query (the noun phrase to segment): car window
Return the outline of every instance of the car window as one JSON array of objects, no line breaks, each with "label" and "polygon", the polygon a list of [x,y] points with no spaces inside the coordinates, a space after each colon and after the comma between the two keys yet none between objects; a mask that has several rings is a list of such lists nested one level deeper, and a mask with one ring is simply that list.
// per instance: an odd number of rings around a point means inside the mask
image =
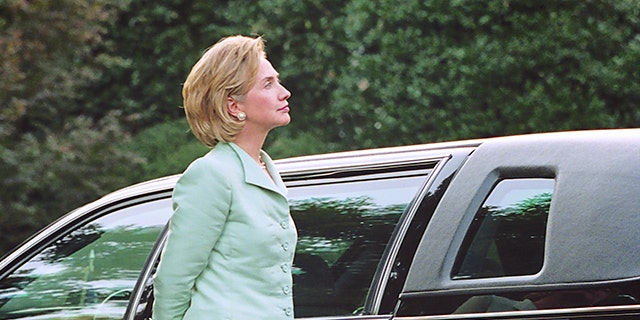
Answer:
[{"label": "car window", "polygon": [[[476,213],[458,254],[451,276],[452,280],[461,280],[526,275],[531,275],[540,271],[544,262],[544,252],[547,220],[554,188],[555,179],[526,178],[528,179],[504,179],[497,183]],[[535,309],[532,302],[521,296],[511,295],[507,297],[483,295],[476,295],[442,295],[403,299],[398,311],[398,315],[428,315],[495,311],[500,308],[511,308],[510,311]]]},{"label": "car window", "polygon": [[471,279],[492,277],[526,275],[535,274],[542,268],[544,252],[546,227],[554,184],[554,179],[507,179],[499,182],[494,188],[476,215],[464,243],[452,276],[453,279]]},{"label": "car window", "polygon": [[[554,179],[505,179],[497,183],[476,214],[463,242],[450,278],[456,282],[471,279],[489,279],[499,277],[533,275],[541,271],[543,265],[547,219],[549,214],[555,183]],[[640,297],[640,287],[637,278],[628,281],[575,284],[570,287],[549,289],[543,286],[488,288],[482,290],[479,281],[469,285],[469,290],[456,290],[451,293],[424,293],[404,297],[396,313],[397,316],[412,316],[485,313],[558,309],[577,308],[612,306],[637,305]],[[592,313],[595,311],[586,309],[583,311]],[[599,309],[605,313],[607,309]]]},{"label": "car window", "polygon": [[128,303],[129,297],[145,261],[159,234],[171,215],[171,206],[169,198],[138,205],[115,211],[77,227],[46,247],[8,276],[0,281],[0,319],[122,319]]},{"label": "car window", "polygon": [[424,170],[414,172],[388,173],[381,175],[369,174],[325,181],[288,187],[292,215],[298,231],[298,240],[293,269],[294,285],[294,300],[296,317],[340,315],[350,314],[357,311],[363,304],[379,261],[397,221],[424,182],[428,171]]}]

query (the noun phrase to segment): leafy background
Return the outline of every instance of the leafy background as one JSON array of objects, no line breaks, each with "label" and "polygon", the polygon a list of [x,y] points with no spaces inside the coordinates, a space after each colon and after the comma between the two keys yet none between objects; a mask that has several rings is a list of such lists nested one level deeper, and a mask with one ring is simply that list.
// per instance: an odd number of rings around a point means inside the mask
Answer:
[{"label": "leafy background", "polygon": [[230,34],[261,35],[267,40],[268,55],[292,94],[292,124],[272,131],[264,148],[275,158],[345,150],[548,131],[637,127],[640,120],[640,0],[599,1],[593,0],[544,1],[474,0],[257,0],[135,0],[0,0],[0,254],[6,252],[33,232],[73,208],[126,185],[182,171],[191,160],[207,151],[190,134],[181,109],[181,84],[202,51],[222,37]]}]

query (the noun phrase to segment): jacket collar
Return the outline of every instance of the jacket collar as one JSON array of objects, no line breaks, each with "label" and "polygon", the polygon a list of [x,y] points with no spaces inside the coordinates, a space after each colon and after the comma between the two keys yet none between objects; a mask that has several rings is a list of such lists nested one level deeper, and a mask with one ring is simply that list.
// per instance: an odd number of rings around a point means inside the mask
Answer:
[{"label": "jacket collar", "polygon": [[262,169],[244,150],[234,143],[232,142],[227,144],[231,147],[238,157],[244,170],[245,182],[277,193],[286,198],[287,196],[287,190],[272,160],[267,153],[262,150],[260,151],[262,158],[266,165],[267,169],[272,177],[273,181],[266,175]]}]

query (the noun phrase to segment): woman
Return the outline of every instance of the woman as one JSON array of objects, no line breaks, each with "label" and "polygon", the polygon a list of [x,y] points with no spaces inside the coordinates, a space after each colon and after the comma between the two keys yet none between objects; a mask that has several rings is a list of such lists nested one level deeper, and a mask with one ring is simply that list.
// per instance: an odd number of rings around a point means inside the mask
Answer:
[{"label": "woman", "polygon": [[188,75],[183,88],[184,107],[191,130],[202,143],[212,148],[205,156],[194,161],[186,170],[175,186],[173,197],[174,212],[169,225],[169,237],[160,262],[154,283],[155,297],[153,319],[293,319],[293,313],[291,268],[297,236],[294,224],[290,216],[285,187],[270,158],[261,149],[269,130],[290,123],[288,100],[290,93],[279,81],[278,74],[267,59],[262,38],[232,36],[221,40],[206,51]]}]

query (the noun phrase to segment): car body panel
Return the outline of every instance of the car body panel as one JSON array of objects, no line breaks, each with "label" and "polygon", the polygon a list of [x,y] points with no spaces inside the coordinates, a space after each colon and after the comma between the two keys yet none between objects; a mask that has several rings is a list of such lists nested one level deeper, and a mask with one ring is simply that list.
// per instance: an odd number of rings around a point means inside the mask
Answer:
[{"label": "car body panel", "polygon": [[[363,305],[353,314],[310,317],[314,319],[509,319],[513,318],[544,319],[570,318],[585,319],[592,317],[618,319],[638,317],[640,305],[581,308],[451,315],[412,315],[399,312],[404,302],[425,297],[437,299],[456,294],[488,294],[501,291],[577,288],[637,281],[640,277],[640,257],[636,252],[640,245],[637,229],[640,219],[637,199],[640,195],[640,129],[624,129],[537,134],[323,154],[275,160],[277,167],[290,190],[322,186],[319,190],[344,188],[346,182],[386,181],[409,177],[423,180],[398,219],[373,277]],[[539,272],[529,275],[472,279],[453,279],[452,272],[478,209],[499,181],[511,178],[542,178],[555,180],[549,213],[543,266]],[[168,203],[179,174],[124,188],[70,212],[36,234],[0,260],[0,282],[8,277],[25,263],[78,227],[114,213],[154,203]],[[128,301],[123,319],[144,319],[150,316],[153,274],[166,238],[165,227],[149,252],[135,284],[123,294],[111,294],[103,301],[105,305]],[[0,290],[0,296],[14,294]]]}]

